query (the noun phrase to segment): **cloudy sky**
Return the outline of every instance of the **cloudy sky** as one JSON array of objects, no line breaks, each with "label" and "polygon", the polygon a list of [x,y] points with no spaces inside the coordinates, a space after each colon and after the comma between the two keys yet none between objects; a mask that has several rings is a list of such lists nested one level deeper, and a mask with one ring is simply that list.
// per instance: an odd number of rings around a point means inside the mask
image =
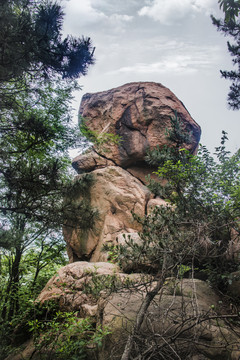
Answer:
[{"label": "cloudy sky", "polygon": [[79,36],[83,35],[91,38],[93,44],[96,48],[95,52],[96,62],[86,77],[81,78],[79,82],[82,86],[82,91],[77,94],[74,103],[76,117],[82,95],[88,92],[94,92],[106,90],[134,81],[153,81],[161,83],[172,91],[183,102],[193,118],[202,128],[201,144],[207,145],[212,152],[219,143],[222,129],[227,131],[229,139],[228,148],[234,153],[239,147],[240,119],[240,112],[228,110],[226,99],[230,82],[221,78],[219,69],[228,69],[232,67],[230,55],[227,50],[226,39],[211,23],[210,14],[221,16],[218,6],[217,0],[64,0],[65,15],[64,33]]}]

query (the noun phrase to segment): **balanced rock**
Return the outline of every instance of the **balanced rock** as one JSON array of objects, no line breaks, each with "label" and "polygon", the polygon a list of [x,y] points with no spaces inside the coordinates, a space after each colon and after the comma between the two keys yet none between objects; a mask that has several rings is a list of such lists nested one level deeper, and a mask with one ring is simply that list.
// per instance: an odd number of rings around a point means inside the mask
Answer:
[{"label": "balanced rock", "polygon": [[[80,155],[73,160],[73,166],[82,177],[84,173],[91,173],[94,179],[94,183],[89,192],[88,199],[76,194],[74,202],[80,205],[83,200],[88,201],[91,207],[97,210],[98,216],[95,220],[94,228],[86,229],[80,228],[79,224],[72,224],[64,226],[64,235],[67,245],[70,262],[77,261],[107,261],[108,252],[102,252],[103,244],[116,245],[120,234],[129,234],[133,237],[142,228],[133,218],[132,212],[142,217],[153,210],[157,206],[166,204],[163,199],[156,199],[146,186],[148,175],[159,182],[158,176],[153,172],[157,169],[149,166],[145,160],[148,150],[166,145],[175,146],[176,144],[170,142],[167,133],[172,127],[171,118],[177,116],[181,124],[182,130],[191,134],[191,141],[181,145],[192,153],[196,152],[201,131],[180,100],[168,89],[162,85],[152,82],[138,82],[126,84],[117,88],[93,94],[85,94],[82,99],[80,111],[85,130],[98,139],[88,151]],[[118,141],[111,141],[113,136],[118,136]]]},{"label": "balanced rock", "polygon": [[190,144],[184,144],[182,145],[193,153],[196,151],[200,137],[201,129],[192,118],[182,102],[167,88],[160,84],[152,82],[138,82],[126,84],[110,90],[91,94],[86,94],[83,96],[80,108],[80,114],[89,130],[99,134],[110,133],[119,136],[119,142],[107,142],[100,148],[93,146],[93,152],[87,156],[81,155],[73,160],[73,167],[80,173],[84,171],[90,171],[96,168],[105,166],[106,160],[113,161],[116,165],[126,168],[144,163],[147,150],[155,148],[157,146],[162,146],[169,143],[166,133],[166,129],[169,129],[171,122],[170,117],[174,117],[176,113],[186,131],[190,131],[192,135],[192,140]]}]

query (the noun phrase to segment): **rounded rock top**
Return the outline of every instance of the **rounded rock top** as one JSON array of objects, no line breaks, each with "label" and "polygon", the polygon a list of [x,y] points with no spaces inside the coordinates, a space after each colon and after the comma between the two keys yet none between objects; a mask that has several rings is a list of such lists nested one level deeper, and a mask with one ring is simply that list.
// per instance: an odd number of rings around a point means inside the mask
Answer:
[{"label": "rounded rock top", "polygon": [[[80,116],[80,122],[83,121],[89,130],[102,137],[104,145],[101,147],[94,145],[93,150],[100,156],[107,160],[112,161],[117,165],[125,168],[135,164],[143,163],[148,150],[158,146],[171,145],[167,137],[166,132],[171,126],[171,118],[177,116],[182,125],[183,129],[191,133],[191,143],[182,145],[192,153],[196,152],[201,133],[200,127],[193,119],[182,102],[167,88],[161,84],[153,82],[133,82],[106,91],[85,94],[82,99],[79,112]],[[107,134],[117,135],[118,141],[111,141]],[[73,166],[77,169],[77,159],[74,159]],[[80,162],[84,171],[84,162]],[[104,143],[104,136],[106,140]]]}]

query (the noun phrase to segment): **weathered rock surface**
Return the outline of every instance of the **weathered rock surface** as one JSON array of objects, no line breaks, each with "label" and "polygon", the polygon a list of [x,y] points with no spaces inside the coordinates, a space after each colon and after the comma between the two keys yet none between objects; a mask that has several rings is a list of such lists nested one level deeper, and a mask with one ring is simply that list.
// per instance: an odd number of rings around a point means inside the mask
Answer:
[{"label": "weathered rock surface", "polygon": [[[192,152],[195,152],[200,138],[200,128],[192,118],[180,100],[167,88],[160,84],[152,82],[138,82],[127,84],[107,91],[84,95],[80,107],[80,115],[85,119],[87,127],[91,130],[100,133],[111,133],[119,136],[120,140],[118,144],[108,143],[104,144],[104,150],[99,150],[99,155],[112,161],[117,165],[125,168],[140,162],[144,162],[147,150],[152,149],[158,145],[162,146],[169,143],[166,134],[166,128],[170,128],[170,116],[174,117],[176,111],[183,124],[185,129],[192,131],[192,143],[184,146]],[[86,164],[84,155],[79,155],[73,162],[73,166],[78,172],[89,171],[89,164]],[[103,160],[99,157],[98,159],[94,158],[96,168],[102,165]]]},{"label": "weathered rock surface", "polygon": [[[65,226],[64,231],[64,236],[68,246],[68,254],[71,261],[81,260],[100,261],[107,261],[107,253],[102,252],[102,246],[107,243],[115,245],[117,236],[122,233],[135,233],[141,230],[139,223],[133,220],[132,212],[142,217],[146,212],[148,201],[153,196],[146,186],[145,186],[137,179],[125,170],[117,166],[110,166],[105,168],[92,171],[94,183],[90,189],[89,200],[90,198],[90,205],[98,210],[98,217],[96,218],[94,228],[89,230],[81,229],[77,227]],[[82,201],[82,196],[78,199],[74,199],[76,203]]]},{"label": "weathered rock surface", "polygon": [[113,161],[101,156],[96,152],[93,150],[89,150],[85,153],[80,155],[73,160],[72,164],[74,169],[79,173],[91,172],[91,171],[109,166],[114,166],[115,164]]},{"label": "weathered rock surface", "polygon": [[[141,334],[138,334],[139,342],[139,349],[141,349],[141,342],[144,343],[148,339],[152,339],[149,344],[149,351],[157,342],[158,346],[163,346],[162,356],[164,357],[164,348],[169,350],[177,348],[179,353],[184,357],[190,348],[192,351],[192,357],[186,357],[189,359],[218,359],[225,360],[229,359],[236,360],[240,357],[240,349],[238,345],[238,336],[221,320],[216,321],[214,317],[219,309],[219,298],[209,286],[206,282],[194,279],[184,279],[180,281],[176,281],[173,279],[167,279],[162,295],[157,295],[149,307],[141,330]],[[107,358],[114,359],[120,359],[123,352],[126,340],[133,325],[146,293],[142,292],[125,291],[121,293],[115,293],[107,299],[103,312],[102,319],[102,324],[108,327],[111,331],[110,335],[106,338],[103,349],[99,355],[99,360],[103,360]],[[179,336],[175,343],[173,339],[179,332]],[[210,318],[204,322],[204,316]],[[168,358],[175,358],[172,352],[172,357]]]},{"label": "weathered rock surface", "polygon": [[[128,275],[120,272],[115,265],[107,263],[76,262],[61,268],[58,272],[47,284],[41,293],[38,299],[42,303],[49,300],[56,301],[59,305],[60,310],[77,312],[79,317],[90,317],[100,325],[107,327],[110,333],[105,339],[103,346],[96,354],[96,359],[100,360],[111,359],[120,359],[128,336],[147,291],[155,286],[155,282],[149,283],[150,278],[139,274]],[[154,334],[152,345],[158,343],[159,346],[169,344],[169,351],[176,346],[180,355],[187,348],[193,350],[191,359],[208,359],[237,360],[240,355],[238,343],[238,337],[234,332],[234,326],[229,326],[221,319],[217,321],[213,319],[220,310],[221,302],[211,287],[204,281],[193,279],[186,279],[178,280],[174,278],[167,278],[162,291],[155,297],[146,313],[139,338],[142,344]],[[103,279],[104,276],[113,276],[120,279],[120,285],[127,279],[130,287],[109,294],[102,281],[103,289],[97,293],[97,299],[86,291],[86,285],[91,283],[93,276]],[[30,354],[30,359],[38,359],[38,354],[34,352],[34,346],[31,341],[26,344],[24,352],[15,356],[10,356],[7,360],[20,360],[23,354]],[[136,288],[135,283],[144,285]],[[176,336],[177,340],[173,341]]]},{"label": "weathered rock surface", "polygon": [[60,268],[57,274],[52,278],[48,282],[40,294],[37,300],[41,303],[52,300],[58,302],[60,310],[65,311],[78,311],[83,316],[95,316],[97,313],[97,308],[96,301],[90,296],[83,292],[87,284],[91,281],[93,274],[96,276],[104,276],[113,275],[119,272],[119,270],[117,266],[113,264],[105,262],[94,263],[84,262],[76,262]]}]

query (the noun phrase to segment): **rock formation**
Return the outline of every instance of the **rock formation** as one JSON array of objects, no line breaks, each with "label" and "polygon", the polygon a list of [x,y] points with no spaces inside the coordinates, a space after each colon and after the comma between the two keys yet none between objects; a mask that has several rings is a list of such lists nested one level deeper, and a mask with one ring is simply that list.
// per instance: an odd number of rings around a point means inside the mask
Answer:
[{"label": "rock formation", "polygon": [[[92,261],[105,261],[108,255],[100,251],[104,243],[116,244],[118,236],[122,233],[135,233],[140,230],[139,225],[133,221],[132,211],[141,216],[147,213],[149,206],[148,202],[154,197],[146,186],[146,176],[149,174],[156,179],[156,175],[152,174],[155,169],[151,167],[144,161],[148,151],[157,146],[161,147],[165,145],[174,146],[168,139],[166,131],[171,125],[170,117],[175,117],[176,111],[184,129],[192,134],[190,144],[183,144],[183,146],[193,153],[196,152],[200,136],[200,128],[192,118],[180,100],[168,89],[160,84],[149,82],[127,84],[111,90],[83,96],[80,108],[80,114],[87,128],[95,134],[111,134],[119,136],[119,142],[108,141],[100,146],[94,143],[92,148],[85,153],[80,155],[73,160],[73,166],[79,174],[91,173],[94,179],[94,184],[88,196],[92,207],[98,210],[99,216],[95,223],[94,229],[88,230],[83,230],[76,227],[64,227],[64,234],[68,247],[68,254],[71,261],[85,260]],[[163,201],[160,199],[156,199],[155,203]],[[75,199],[80,202],[83,198]]]}]

